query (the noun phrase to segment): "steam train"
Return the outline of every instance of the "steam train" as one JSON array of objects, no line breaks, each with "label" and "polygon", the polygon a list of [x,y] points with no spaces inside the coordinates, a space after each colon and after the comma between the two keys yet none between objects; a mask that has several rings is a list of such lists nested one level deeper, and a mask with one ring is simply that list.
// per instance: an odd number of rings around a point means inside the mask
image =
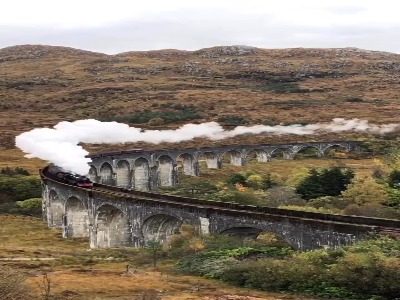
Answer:
[{"label": "steam train", "polygon": [[75,186],[89,188],[93,186],[93,182],[88,178],[86,176],[82,176],[80,175],[67,172],[61,168],[57,166],[53,165],[49,165],[46,169],[46,175],[55,180],[64,183]]}]

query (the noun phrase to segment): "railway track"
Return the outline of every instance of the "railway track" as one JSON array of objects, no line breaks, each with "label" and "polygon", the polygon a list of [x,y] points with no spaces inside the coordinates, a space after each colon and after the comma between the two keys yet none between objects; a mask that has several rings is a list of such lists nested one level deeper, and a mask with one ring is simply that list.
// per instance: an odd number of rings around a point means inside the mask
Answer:
[{"label": "railway track", "polygon": [[224,202],[192,198],[180,197],[170,195],[147,192],[106,185],[95,183],[91,189],[83,188],[63,183],[48,177],[44,169],[39,172],[43,180],[49,180],[74,188],[84,190],[92,196],[96,193],[111,195],[114,197],[157,203],[166,203],[172,205],[190,207],[204,210],[229,212],[246,215],[246,214],[265,216],[279,216],[289,218],[312,220],[319,222],[326,222],[338,224],[350,224],[353,226],[368,226],[375,232],[390,235],[396,237],[400,237],[400,220],[383,219],[348,215],[340,215],[301,211],[259,206],[245,205],[229,202]]}]

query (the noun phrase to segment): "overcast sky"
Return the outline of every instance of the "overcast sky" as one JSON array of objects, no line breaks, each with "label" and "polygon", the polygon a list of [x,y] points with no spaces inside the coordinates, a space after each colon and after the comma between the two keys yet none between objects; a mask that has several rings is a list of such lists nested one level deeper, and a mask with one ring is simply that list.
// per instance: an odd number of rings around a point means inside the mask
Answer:
[{"label": "overcast sky", "polygon": [[192,50],[219,45],[246,45],[264,48],[313,47],[354,47],[400,53],[400,1],[395,0],[232,0],[51,0],[2,0],[0,12],[0,48],[20,44],[42,44],[66,46],[112,54],[134,50],[146,50],[170,48]]}]

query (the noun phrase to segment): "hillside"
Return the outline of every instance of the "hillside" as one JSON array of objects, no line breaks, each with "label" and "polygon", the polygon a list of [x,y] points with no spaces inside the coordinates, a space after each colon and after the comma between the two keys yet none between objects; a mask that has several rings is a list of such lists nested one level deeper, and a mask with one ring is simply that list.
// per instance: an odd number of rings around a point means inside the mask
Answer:
[{"label": "hillside", "polygon": [[[400,108],[400,54],[362,50],[354,48],[332,49],[262,49],[244,46],[216,47],[194,51],[166,50],[122,53],[117,55],[109,55],[63,47],[30,45],[0,48],[0,148],[7,149],[13,148],[15,135],[35,127],[51,126],[59,121],[90,118],[126,121],[147,128],[151,128],[147,121],[161,116],[166,123],[160,127],[172,127],[189,122],[222,121],[227,124],[277,124],[308,123],[328,121],[335,117],[367,119],[375,123],[397,122]],[[242,137],[218,143],[259,142],[268,142],[315,139],[315,137]],[[179,145],[184,146],[200,145],[202,141]],[[316,139],[344,137],[331,135]],[[354,134],[345,138],[355,138]]]}]

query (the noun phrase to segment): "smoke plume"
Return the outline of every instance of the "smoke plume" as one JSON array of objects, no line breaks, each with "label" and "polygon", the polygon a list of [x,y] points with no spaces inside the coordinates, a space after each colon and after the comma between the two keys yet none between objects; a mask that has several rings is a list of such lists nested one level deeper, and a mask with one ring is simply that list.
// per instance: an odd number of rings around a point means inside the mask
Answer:
[{"label": "smoke plume", "polygon": [[28,158],[39,158],[55,164],[71,172],[82,174],[88,174],[90,158],[84,157],[89,153],[81,147],[78,143],[109,144],[135,142],[144,142],[156,144],[164,142],[173,143],[191,140],[199,137],[217,140],[244,134],[259,134],[282,135],[286,134],[305,135],[312,135],[322,133],[351,131],[381,134],[389,133],[400,127],[400,124],[390,124],[382,125],[370,124],[365,120],[354,119],[348,120],[338,118],[329,123],[319,123],[307,125],[271,126],[258,125],[249,127],[239,126],[231,130],[225,130],[216,122],[197,124],[187,124],[175,130],[144,130],[115,122],[103,122],[92,119],[69,122],[60,122],[52,128],[37,128],[21,134],[16,137],[16,146],[26,153]]}]

